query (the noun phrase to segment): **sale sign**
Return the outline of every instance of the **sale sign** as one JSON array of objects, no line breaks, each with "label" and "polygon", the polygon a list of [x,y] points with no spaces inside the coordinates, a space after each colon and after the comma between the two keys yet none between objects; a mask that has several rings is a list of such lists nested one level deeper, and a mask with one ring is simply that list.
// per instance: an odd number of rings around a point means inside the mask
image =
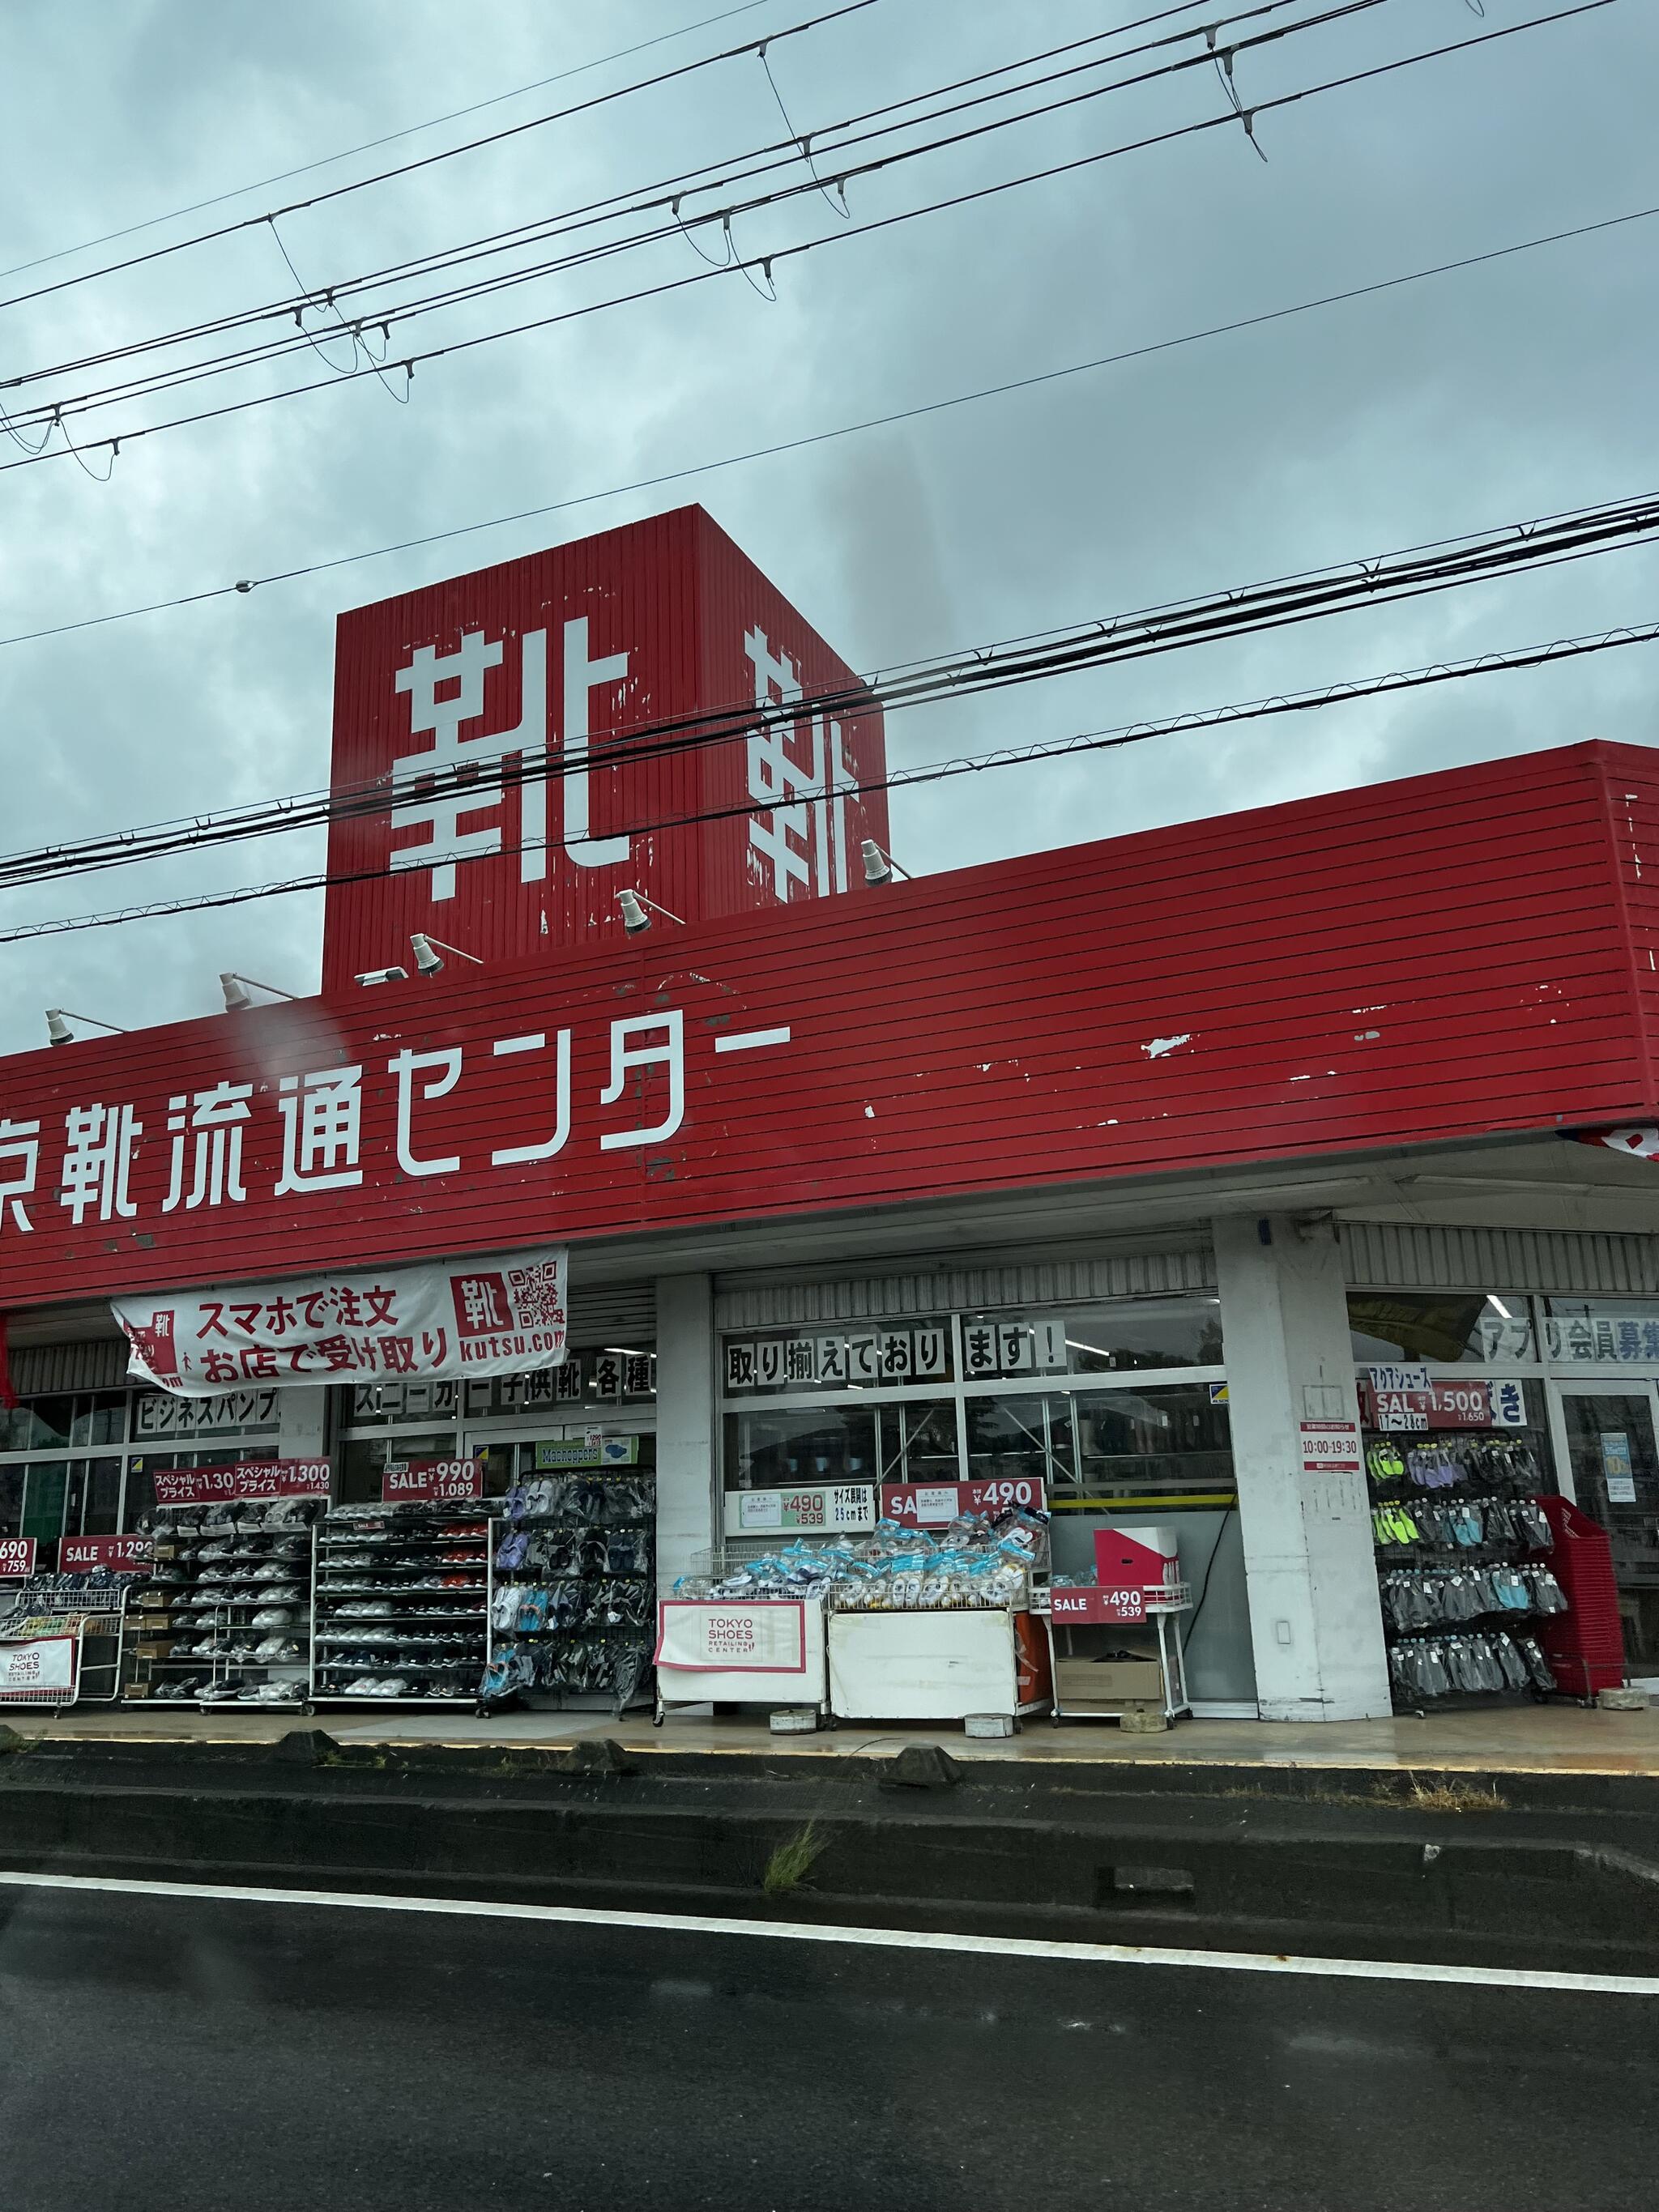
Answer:
[{"label": "sale sign", "polygon": [[1020,1477],[933,1485],[885,1485],[882,1490],[883,1515],[906,1526],[932,1527],[946,1525],[959,1515],[969,1513],[993,1516],[1014,1508],[1039,1512],[1046,1510],[1046,1488],[1040,1477]]},{"label": "sale sign", "polygon": [[331,1466],[327,1460],[281,1460],[206,1468],[156,1470],[153,1475],[157,1505],[197,1504],[302,1497],[327,1498],[331,1486]]},{"label": "sale sign", "polygon": [[483,1463],[481,1458],[434,1460],[389,1464],[383,1472],[381,1488],[383,1503],[441,1502],[477,1499],[483,1495]]},{"label": "sale sign", "polygon": [[1054,1587],[1050,1590],[1052,1619],[1057,1624],[1122,1624],[1145,1620],[1148,1592],[1139,1584],[1112,1587],[1099,1586]]},{"label": "sale sign", "polygon": [[60,1572],[105,1571],[118,1573],[143,1573],[148,1571],[153,1555],[152,1540],[147,1536],[125,1534],[64,1537],[59,1545],[58,1568]]},{"label": "sale sign", "polygon": [[1373,1381],[1360,1384],[1361,1413],[1367,1426],[1391,1433],[1419,1433],[1448,1429],[1480,1430],[1526,1425],[1524,1394],[1518,1382],[1474,1380],[1454,1382],[1441,1378],[1409,1389],[1385,1388]]},{"label": "sale sign", "polygon": [[0,1538],[0,1577],[13,1578],[30,1577],[34,1571],[38,1541],[32,1538]]},{"label": "sale sign", "polygon": [[77,1641],[73,1636],[34,1638],[14,1643],[0,1642],[0,1698],[36,1698],[43,1692],[71,1692],[75,1687]]}]

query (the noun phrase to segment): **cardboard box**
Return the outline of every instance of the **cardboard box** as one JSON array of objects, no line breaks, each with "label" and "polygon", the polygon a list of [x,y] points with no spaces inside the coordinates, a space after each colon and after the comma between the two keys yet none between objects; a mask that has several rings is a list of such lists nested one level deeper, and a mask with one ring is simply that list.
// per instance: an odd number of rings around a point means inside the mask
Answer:
[{"label": "cardboard box", "polygon": [[1100,1662],[1060,1658],[1055,1664],[1055,1692],[1062,1705],[1075,1700],[1162,1704],[1164,1693],[1162,1668],[1156,1660]]},{"label": "cardboard box", "polygon": [[1104,1585],[1138,1584],[1148,1588],[1176,1585],[1180,1580],[1178,1531],[1171,1525],[1160,1524],[1115,1527],[1095,1531],[1093,1540],[1097,1582]]}]

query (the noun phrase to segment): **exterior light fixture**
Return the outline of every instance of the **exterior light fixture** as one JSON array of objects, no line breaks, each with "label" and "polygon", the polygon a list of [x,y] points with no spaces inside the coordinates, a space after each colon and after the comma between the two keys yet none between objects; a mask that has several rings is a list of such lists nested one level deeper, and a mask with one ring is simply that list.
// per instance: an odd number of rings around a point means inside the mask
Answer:
[{"label": "exterior light fixture", "polygon": [[860,852],[866,886],[879,887],[890,884],[896,874],[911,881],[908,872],[899,866],[872,839],[861,840]]},{"label": "exterior light fixture", "polygon": [[635,890],[623,890],[617,894],[617,901],[626,933],[630,935],[641,933],[651,927],[651,914],[654,913],[679,926],[684,926],[682,920],[647,896]]},{"label": "exterior light fixture", "polygon": [[219,976],[227,1013],[248,1010],[257,1003],[248,996],[248,988],[264,992],[272,996],[295,1003],[296,995],[231,971],[222,971]]},{"label": "exterior light fixture", "polygon": [[127,1030],[99,1020],[73,1013],[67,1009],[46,1009],[46,1017],[49,1042],[52,1047],[76,1042],[74,1035],[66,1024],[70,1020],[83,1023],[113,1034],[129,1034]]},{"label": "exterior light fixture", "polygon": [[407,980],[407,970],[400,965],[394,965],[358,974],[353,979],[359,986],[367,987]]},{"label": "exterior light fixture", "polygon": [[439,973],[446,964],[441,954],[448,953],[475,964],[484,965],[483,959],[418,931],[411,934],[410,940],[419,975],[428,976]]}]

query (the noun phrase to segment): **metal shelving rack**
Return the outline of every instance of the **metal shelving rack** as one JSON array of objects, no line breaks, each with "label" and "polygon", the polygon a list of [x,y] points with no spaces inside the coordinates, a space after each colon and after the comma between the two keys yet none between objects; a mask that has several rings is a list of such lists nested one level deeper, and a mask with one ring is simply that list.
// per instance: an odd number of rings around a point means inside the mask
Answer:
[{"label": "metal shelving rack", "polygon": [[[228,1526],[216,1522],[214,1508],[192,1505],[156,1509],[152,1578],[141,1591],[127,1621],[137,1653],[127,1697],[150,1705],[207,1706],[231,1703],[281,1703],[308,1709],[311,1697],[317,1532],[313,1525],[288,1521],[268,1527],[250,1519],[252,1507],[238,1506]],[[258,1645],[276,1636],[299,1648],[291,1660],[259,1660],[252,1655]],[[280,1603],[295,1616],[287,1624],[257,1627],[254,1616]],[[295,1685],[295,1695],[262,1701],[246,1693],[264,1684]],[[285,1571],[261,1591],[253,1577],[276,1565]],[[179,1694],[182,1686],[206,1673],[208,1687]],[[225,1581],[228,1594],[203,1603],[204,1576],[210,1595]],[[179,1648],[184,1638],[217,1647],[206,1652]],[[298,1585],[301,1599],[278,1599],[273,1593]],[[145,1641],[167,1644],[165,1653],[144,1653]],[[183,1569],[184,1581],[161,1580],[163,1571]],[[250,1595],[229,1595],[238,1587]]]},{"label": "metal shelving rack", "polygon": [[[557,1709],[609,1710],[618,1718],[627,1710],[653,1705],[654,1695],[649,1657],[654,1641],[654,1475],[629,1469],[627,1474],[595,1471],[553,1481],[556,1492],[573,1483],[593,1485],[599,1494],[599,1516],[586,1519],[560,1506],[551,1512],[499,1518],[490,1523],[487,1614],[489,1620],[487,1674],[502,1649],[525,1645],[553,1656],[548,1647],[585,1639],[642,1651],[647,1655],[634,1680],[621,1690],[582,1689],[555,1680],[509,1687],[505,1692],[480,1696],[479,1710],[486,1713],[505,1696],[526,1695],[537,1700],[556,1700]],[[513,1587],[528,1594],[575,1584],[596,1595],[610,1584],[641,1592],[641,1621],[611,1625],[589,1620],[590,1602],[580,1622],[525,1628],[495,1626],[497,1591]],[[629,1571],[606,1567],[589,1572],[560,1572],[529,1564],[515,1570],[499,1570],[497,1561],[507,1537],[609,1537],[625,1530],[643,1534],[647,1565]],[[612,1499],[626,1494],[626,1486],[650,1501],[651,1511],[619,1516],[612,1509]]]},{"label": "metal shelving rack", "polygon": [[[342,1507],[330,1514],[319,1532],[314,1700],[317,1704],[449,1705],[477,1699],[487,1662],[487,1614],[492,1504],[469,1502]],[[393,1695],[349,1686],[362,1680],[403,1680],[408,1686]],[[342,1610],[355,1604],[386,1605],[386,1613],[359,1615]]]}]

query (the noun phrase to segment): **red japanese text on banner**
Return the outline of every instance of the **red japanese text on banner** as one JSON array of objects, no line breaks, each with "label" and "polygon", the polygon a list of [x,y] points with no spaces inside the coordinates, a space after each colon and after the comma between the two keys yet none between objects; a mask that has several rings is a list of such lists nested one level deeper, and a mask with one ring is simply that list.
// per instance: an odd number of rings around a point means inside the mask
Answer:
[{"label": "red japanese text on banner", "polygon": [[561,1364],[566,1352],[567,1255],[561,1246],[459,1261],[434,1261],[348,1274],[336,1272],[273,1282],[115,1299],[114,1313],[130,1343],[129,1372],[180,1396],[211,1396],[236,1383],[307,1384],[371,1377],[440,1377],[522,1372]]}]

